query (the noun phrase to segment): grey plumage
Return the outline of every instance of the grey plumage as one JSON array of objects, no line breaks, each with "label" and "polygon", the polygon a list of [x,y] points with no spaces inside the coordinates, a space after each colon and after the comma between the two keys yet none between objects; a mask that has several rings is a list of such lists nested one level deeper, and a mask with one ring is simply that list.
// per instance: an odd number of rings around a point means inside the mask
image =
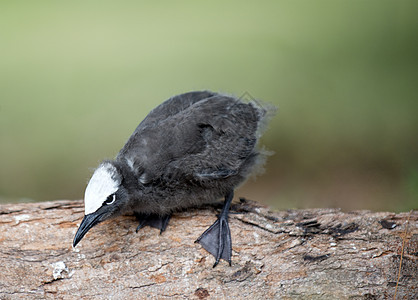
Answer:
[{"label": "grey plumage", "polygon": [[[86,189],[86,215],[93,214],[92,210],[97,207],[94,224],[74,239],[75,245],[92,226],[105,219],[126,213],[135,213],[138,217],[152,215],[169,216],[173,211],[216,201],[223,197],[232,198],[233,190],[248,177],[252,170],[263,160],[263,156],[256,147],[259,136],[270,110],[253,101],[246,103],[236,98],[206,91],[185,93],[171,98],[152,110],[138,126],[119,153],[114,161],[104,161],[97,170],[104,169],[103,175],[93,176],[91,181],[98,181],[109,174],[107,180],[111,183],[99,188],[95,182],[93,187]],[[113,196],[102,200],[95,195],[102,193],[106,195],[107,188]],[[230,261],[230,257],[218,253],[217,262],[221,257]],[[87,194],[88,189],[94,200],[88,203]],[[164,230],[169,217],[161,225],[156,226]],[[117,187],[115,192],[109,185]],[[87,212],[87,204],[92,208]],[[225,217],[227,226],[227,211]]]}]

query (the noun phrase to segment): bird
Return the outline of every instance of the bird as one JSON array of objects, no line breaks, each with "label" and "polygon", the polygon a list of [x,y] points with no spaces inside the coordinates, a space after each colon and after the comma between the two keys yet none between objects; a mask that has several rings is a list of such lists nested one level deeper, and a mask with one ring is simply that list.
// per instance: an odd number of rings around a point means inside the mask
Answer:
[{"label": "bird", "polygon": [[256,100],[245,101],[236,97],[209,91],[193,91],[172,97],[153,109],[136,128],[114,160],[103,160],[95,170],[85,189],[84,202],[85,214],[73,240],[74,248],[90,229],[102,221],[125,214],[134,214],[139,223],[136,232],[144,226],[150,226],[165,231],[173,213],[185,209],[218,202],[224,199],[223,207],[217,219],[196,241],[215,258],[214,268],[222,258],[231,265],[232,245],[228,216],[235,189],[241,184],[257,169],[262,168],[268,154],[257,145],[275,106],[262,105]]}]

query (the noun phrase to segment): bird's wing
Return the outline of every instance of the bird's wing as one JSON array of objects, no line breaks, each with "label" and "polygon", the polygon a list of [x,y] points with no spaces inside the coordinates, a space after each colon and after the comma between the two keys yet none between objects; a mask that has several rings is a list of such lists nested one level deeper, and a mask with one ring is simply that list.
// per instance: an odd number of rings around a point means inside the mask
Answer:
[{"label": "bird's wing", "polygon": [[[209,98],[199,100],[174,114],[169,115],[165,112],[162,119],[158,119],[158,115],[153,111],[153,123],[147,123],[147,126],[139,126],[118,155],[118,159],[126,159],[128,164],[135,170],[143,183],[151,182],[157,179],[174,180],[201,180],[223,178],[236,174],[245,160],[254,154],[254,147],[256,143],[256,132],[260,114],[254,105],[244,103],[237,99],[220,95],[215,95]],[[167,107],[172,106],[168,102]]]}]

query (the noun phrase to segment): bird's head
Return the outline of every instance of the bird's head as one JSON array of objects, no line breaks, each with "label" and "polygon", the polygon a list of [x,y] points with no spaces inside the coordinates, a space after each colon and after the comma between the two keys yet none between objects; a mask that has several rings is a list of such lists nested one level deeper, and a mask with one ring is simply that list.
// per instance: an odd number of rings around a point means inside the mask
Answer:
[{"label": "bird's head", "polygon": [[73,244],[74,248],[78,243],[91,228],[97,224],[111,217],[121,214],[126,202],[126,192],[122,185],[123,178],[122,175],[112,162],[107,161],[100,164],[93,174],[86,188],[84,200],[85,202],[85,215],[78,229],[74,238]]}]

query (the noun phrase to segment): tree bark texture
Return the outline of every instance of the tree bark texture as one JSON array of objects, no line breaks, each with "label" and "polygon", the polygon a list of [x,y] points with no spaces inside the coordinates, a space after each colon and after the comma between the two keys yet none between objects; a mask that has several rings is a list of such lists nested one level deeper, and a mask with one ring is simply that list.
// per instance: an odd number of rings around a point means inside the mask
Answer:
[{"label": "tree bark texture", "polygon": [[[216,219],[220,207],[210,206],[174,214],[166,231],[160,235],[157,229],[146,227],[135,233],[137,222],[133,216],[125,216],[103,222],[91,229],[76,248],[72,248],[72,240],[84,214],[83,201],[56,201],[52,202],[0,205],[0,299],[142,299],[146,298],[157,299],[175,298],[182,299],[336,299],[393,299],[396,290],[396,299],[417,299],[418,212],[398,213],[357,211],[344,213],[336,209],[320,209],[273,211],[254,202],[244,199],[231,207],[230,223],[233,247],[232,267],[223,260],[216,268],[212,268],[215,259],[199,245],[194,242]],[[402,259],[400,274],[399,268]]]}]

